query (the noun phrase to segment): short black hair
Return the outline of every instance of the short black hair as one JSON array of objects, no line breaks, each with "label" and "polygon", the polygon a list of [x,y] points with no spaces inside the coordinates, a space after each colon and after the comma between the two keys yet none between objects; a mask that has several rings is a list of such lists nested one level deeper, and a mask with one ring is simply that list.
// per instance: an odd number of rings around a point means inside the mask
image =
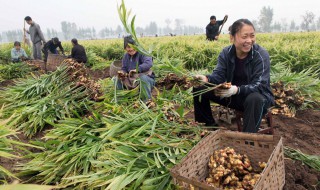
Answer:
[{"label": "short black hair", "polygon": [[14,44],[14,46],[21,46],[21,43],[19,41],[15,41]]},{"label": "short black hair", "polygon": [[254,31],[255,30],[254,26],[251,21],[250,21],[247,19],[239,19],[233,23],[229,28],[229,32],[231,36],[235,36],[236,33],[241,30],[241,29],[244,25],[248,25],[253,27]]},{"label": "short black hair", "polygon": [[216,21],[216,16],[212,15],[210,18],[210,20],[211,20],[215,19]]},{"label": "short black hair", "polygon": [[127,35],[129,36],[125,36],[124,39],[124,49],[130,44],[135,45],[135,41],[133,39],[131,35]]},{"label": "short black hair", "polygon": [[78,44],[78,40],[75,38],[74,37],[71,41],[72,43],[77,44]]},{"label": "short black hair", "polygon": [[29,16],[26,16],[25,19],[25,21],[29,21],[33,19]]},{"label": "short black hair", "polygon": [[58,37],[54,37],[53,39],[52,37],[52,41],[55,43],[59,43],[59,38]]}]

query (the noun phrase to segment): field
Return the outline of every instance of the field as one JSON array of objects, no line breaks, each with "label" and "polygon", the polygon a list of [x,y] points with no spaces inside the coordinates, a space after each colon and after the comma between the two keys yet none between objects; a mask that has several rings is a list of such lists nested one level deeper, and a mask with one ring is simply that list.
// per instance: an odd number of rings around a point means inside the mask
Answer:
[{"label": "field", "polygon": [[[168,171],[174,165],[201,139],[201,135],[206,129],[200,124],[194,123],[192,97],[190,81],[195,73],[209,74],[215,66],[219,52],[230,43],[227,35],[222,35],[218,42],[206,42],[204,36],[188,36],[139,38],[141,45],[150,52],[154,59],[153,69],[156,74],[157,85],[153,92],[153,104],[145,104],[139,100],[139,90],[123,91],[115,91],[113,83],[109,75],[110,64],[115,60],[121,59],[124,52],[122,39],[83,41],[78,42],[86,48],[89,60],[86,67],[68,61],[55,72],[44,74],[35,68],[24,63],[20,65],[9,64],[11,44],[0,45],[0,79],[1,84],[0,101],[2,108],[0,112],[1,120],[0,161],[0,178],[3,183],[10,183],[18,179],[20,183],[55,185],[63,189],[174,189]],[[277,97],[285,102],[274,106],[282,112],[273,116],[276,135],[281,135],[284,139],[284,145],[287,149],[286,158],[286,184],[284,189],[320,189],[320,183],[320,124],[319,120],[320,116],[320,81],[320,32],[305,33],[257,34],[257,43],[266,48],[271,58],[271,83],[282,84],[281,91],[293,90],[295,100],[304,100],[298,103],[287,97]],[[219,126],[231,130],[236,130],[235,122],[231,125],[219,120]],[[65,41],[63,45],[68,53],[71,49],[71,43]],[[294,154],[290,156],[290,148],[302,151]],[[174,73],[172,80],[164,80],[170,73]],[[298,160],[302,154],[304,158]]]}]

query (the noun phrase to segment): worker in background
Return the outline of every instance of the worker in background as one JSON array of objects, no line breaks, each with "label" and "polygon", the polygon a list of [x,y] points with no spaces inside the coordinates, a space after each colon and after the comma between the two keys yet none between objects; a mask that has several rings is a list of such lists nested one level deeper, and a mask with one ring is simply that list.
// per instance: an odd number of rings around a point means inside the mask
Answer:
[{"label": "worker in background", "polygon": [[46,40],[45,40],[42,32],[40,28],[39,24],[35,23],[31,18],[30,16],[26,16],[25,19],[26,23],[30,25],[29,30],[23,29],[29,34],[30,34],[31,39],[33,47],[33,58],[39,60],[41,60],[41,50],[42,42],[45,43],[46,43]]},{"label": "worker in background", "polygon": [[60,50],[63,55],[64,55],[64,50],[61,44],[61,43],[57,37],[55,37],[53,38],[46,43],[43,48],[42,51],[44,54],[44,61],[47,62],[48,55],[49,53],[54,54],[58,54],[57,48],[58,46]]},{"label": "worker in background", "polygon": [[11,50],[11,61],[15,63],[23,61],[28,59],[28,57],[24,49],[22,48],[21,47],[21,43],[17,41],[14,42],[14,46]]},{"label": "worker in background", "polygon": [[218,40],[219,34],[219,28],[222,24],[226,22],[227,18],[227,14],[224,18],[224,20],[221,20],[217,21],[215,16],[211,16],[210,18],[210,22],[206,27],[206,36],[207,40],[211,41]]},{"label": "worker in background", "polygon": [[67,56],[70,58],[74,58],[77,62],[81,63],[85,63],[87,62],[87,58],[85,48],[81,45],[78,44],[78,40],[74,38],[71,41],[73,47],[71,51],[71,55]]}]

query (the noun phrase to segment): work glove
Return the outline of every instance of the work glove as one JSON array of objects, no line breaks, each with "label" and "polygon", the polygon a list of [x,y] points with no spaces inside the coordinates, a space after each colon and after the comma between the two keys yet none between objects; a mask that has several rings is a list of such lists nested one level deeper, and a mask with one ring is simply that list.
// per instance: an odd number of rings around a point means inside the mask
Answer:
[{"label": "work glove", "polygon": [[208,78],[204,75],[195,75],[194,78],[201,81],[206,82],[208,82]]},{"label": "work glove", "polygon": [[133,76],[136,72],[136,69],[132,69],[134,70],[130,70],[129,73],[129,77]]},{"label": "work glove", "polygon": [[215,95],[220,97],[222,98],[229,97],[236,94],[238,91],[238,87],[234,85],[233,85],[228,89],[217,89],[214,91]]},{"label": "work glove", "polygon": [[118,76],[118,78],[124,78],[126,75],[127,74],[123,71],[121,70],[117,72]]}]

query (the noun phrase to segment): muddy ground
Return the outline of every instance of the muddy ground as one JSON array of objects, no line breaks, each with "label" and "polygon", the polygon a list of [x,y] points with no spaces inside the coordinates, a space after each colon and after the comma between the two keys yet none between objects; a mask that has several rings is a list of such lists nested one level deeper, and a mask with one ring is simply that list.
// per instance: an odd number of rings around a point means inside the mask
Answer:
[{"label": "muddy ground", "polygon": [[[296,112],[296,117],[291,118],[281,115],[273,115],[273,123],[275,127],[275,134],[283,137],[284,146],[292,147],[301,151],[306,154],[316,155],[320,155],[320,108],[310,109]],[[287,190],[320,190],[320,172],[310,168],[299,161],[297,161],[286,158],[285,161],[286,183],[284,189]],[[108,68],[102,71],[96,71],[87,70],[92,79],[97,80],[103,78],[109,77],[109,70]],[[17,159],[11,160],[1,159],[0,157],[0,164],[10,170],[14,172],[14,165],[18,163],[22,163],[25,161]],[[232,125],[220,121],[218,124],[231,130],[236,130],[236,125],[234,121]],[[28,139],[22,135],[19,135],[20,140],[24,142],[28,142]],[[189,119],[192,119],[193,115],[192,112],[188,114]],[[39,138],[43,135],[36,136],[34,140]],[[1,86],[6,85],[8,84],[3,82]],[[11,85],[11,82],[7,83]]]}]

